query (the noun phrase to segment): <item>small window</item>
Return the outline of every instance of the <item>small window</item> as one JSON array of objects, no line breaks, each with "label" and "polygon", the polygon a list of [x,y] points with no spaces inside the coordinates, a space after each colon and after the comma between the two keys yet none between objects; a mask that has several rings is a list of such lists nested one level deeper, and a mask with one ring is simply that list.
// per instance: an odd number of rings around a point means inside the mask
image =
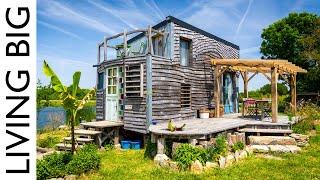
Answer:
[{"label": "small window", "polygon": [[104,73],[102,72],[100,73],[98,73],[98,87],[96,88],[100,89],[103,89],[104,87]]},{"label": "small window", "polygon": [[191,52],[191,40],[183,38],[180,38],[180,61],[181,59],[180,64],[183,66],[190,66],[191,62],[190,64]]},{"label": "small window", "polygon": [[191,85],[189,84],[183,84],[185,83],[181,84],[181,108],[190,108],[191,106]]},{"label": "small window", "polygon": [[163,36],[162,35],[159,35],[152,37],[152,40],[154,55],[163,56],[164,54]]}]

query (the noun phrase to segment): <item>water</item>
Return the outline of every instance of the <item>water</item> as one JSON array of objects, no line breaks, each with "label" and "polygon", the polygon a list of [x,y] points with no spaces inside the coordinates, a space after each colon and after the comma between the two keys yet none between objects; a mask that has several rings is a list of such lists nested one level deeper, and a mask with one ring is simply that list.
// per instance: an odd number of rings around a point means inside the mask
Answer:
[{"label": "water", "polygon": [[60,125],[64,125],[66,121],[66,112],[63,107],[46,107],[39,110],[37,120],[37,129],[50,128],[56,128],[60,126]]}]

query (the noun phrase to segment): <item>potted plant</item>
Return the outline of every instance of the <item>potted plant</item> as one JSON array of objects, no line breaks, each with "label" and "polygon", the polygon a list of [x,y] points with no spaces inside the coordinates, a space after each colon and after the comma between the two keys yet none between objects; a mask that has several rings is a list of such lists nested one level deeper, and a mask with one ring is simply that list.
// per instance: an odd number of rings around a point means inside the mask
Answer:
[{"label": "potted plant", "polygon": [[199,112],[200,116],[201,119],[205,119],[209,118],[209,116],[210,110],[206,108],[201,108],[203,109],[199,109],[201,110]]}]

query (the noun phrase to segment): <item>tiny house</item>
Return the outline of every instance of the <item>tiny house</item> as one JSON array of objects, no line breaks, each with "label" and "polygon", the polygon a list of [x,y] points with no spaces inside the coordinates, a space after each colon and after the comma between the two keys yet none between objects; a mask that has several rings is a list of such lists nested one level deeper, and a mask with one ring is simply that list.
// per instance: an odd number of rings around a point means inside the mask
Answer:
[{"label": "tiny house", "polygon": [[[214,77],[210,60],[213,58],[221,59],[226,58],[232,59],[239,58],[239,46],[218,37],[178,19],[169,15],[165,20],[152,27],[130,31],[125,31],[111,37],[106,37],[98,44],[97,69],[97,89],[96,120],[124,121],[124,129],[144,134],[148,133],[148,128],[152,121],[166,121],[171,119],[175,121],[190,119],[194,119],[198,116],[197,112],[203,108],[214,108],[213,93]],[[224,113],[238,113],[238,74],[231,72],[225,71],[220,78],[223,85],[221,91],[221,102],[224,108]],[[116,52],[116,58],[108,58],[109,48],[113,48]],[[108,42],[118,37],[122,38],[121,42],[117,45],[112,45]]]}]

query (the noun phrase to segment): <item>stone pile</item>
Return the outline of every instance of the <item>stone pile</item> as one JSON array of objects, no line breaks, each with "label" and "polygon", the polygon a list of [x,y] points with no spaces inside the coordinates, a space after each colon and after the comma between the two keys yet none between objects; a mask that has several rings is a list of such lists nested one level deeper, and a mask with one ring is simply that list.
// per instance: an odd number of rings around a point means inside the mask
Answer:
[{"label": "stone pile", "polygon": [[248,148],[252,149],[253,152],[262,153],[274,152],[287,153],[295,153],[301,150],[301,148],[297,146],[297,142],[296,142],[295,138],[282,136],[249,136],[249,144]]},{"label": "stone pile", "polygon": [[289,136],[293,138],[294,138],[297,144],[297,146],[302,147],[304,147],[308,145],[309,137],[308,135],[296,134],[294,133]]}]

